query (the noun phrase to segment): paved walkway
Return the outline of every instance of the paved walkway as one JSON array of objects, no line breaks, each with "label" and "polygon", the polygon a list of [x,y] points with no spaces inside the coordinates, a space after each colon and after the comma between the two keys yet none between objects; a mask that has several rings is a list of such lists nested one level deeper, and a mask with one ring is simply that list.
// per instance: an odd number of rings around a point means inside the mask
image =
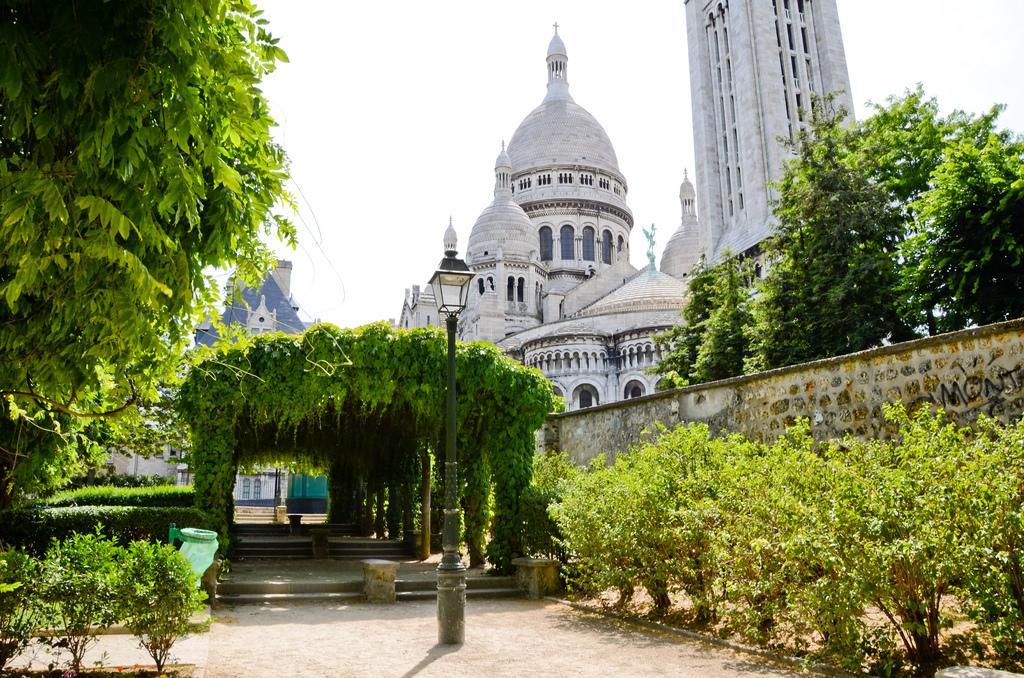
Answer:
[{"label": "paved walkway", "polygon": [[[191,637],[175,647],[176,661],[198,665],[207,678],[299,676],[304,677],[393,677],[398,678],[442,676],[490,677],[543,675],[547,677],[594,676],[694,676],[798,676],[799,672],[750,656],[665,633],[659,633],[550,602],[503,599],[468,601],[466,643],[459,647],[436,646],[436,603],[432,601],[399,603],[395,605],[341,604],[299,604],[221,607],[209,633]],[[103,655],[105,665],[151,664],[130,636],[103,636],[85,664],[91,664]],[[33,665],[46,666],[47,658],[41,654]]]},{"label": "paved walkway", "polygon": [[366,605],[333,605],[243,606],[223,609],[211,632],[207,678],[262,676],[467,676],[702,676],[794,676],[800,673],[769,665],[762,659],[608,620],[600,616],[580,612],[556,603],[519,600],[473,600],[467,604],[466,643],[458,648],[436,646],[436,603],[431,601],[382,606]]}]

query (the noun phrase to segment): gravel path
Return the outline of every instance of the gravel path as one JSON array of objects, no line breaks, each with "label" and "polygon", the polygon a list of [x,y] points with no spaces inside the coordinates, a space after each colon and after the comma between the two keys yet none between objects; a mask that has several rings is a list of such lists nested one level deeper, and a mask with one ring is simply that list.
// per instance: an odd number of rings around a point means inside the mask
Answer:
[{"label": "gravel path", "polygon": [[217,609],[209,640],[207,678],[266,676],[469,676],[683,676],[800,675],[788,668],[772,666],[763,659],[621,623],[554,603],[517,600],[470,600],[467,605],[466,645],[456,648],[436,646],[436,602],[403,602],[393,606],[301,604],[226,607]]}]

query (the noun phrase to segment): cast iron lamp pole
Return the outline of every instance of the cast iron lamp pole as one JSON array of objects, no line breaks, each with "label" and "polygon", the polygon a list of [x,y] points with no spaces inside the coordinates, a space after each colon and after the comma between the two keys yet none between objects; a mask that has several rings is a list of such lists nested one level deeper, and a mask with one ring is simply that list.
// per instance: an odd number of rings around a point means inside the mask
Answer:
[{"label": "cast iron lamp pole", "polygon": [[460,541],[459,529],[460,525],[458,502],[456,440],[456,350],[455,345],[458,316],[465,306],[470,282],[474,276],[464,261],[457,258],[456,234],[450,222],[444,238],[445,256],[431,280],[439,312],[446,317],[447,339],[447,402],[445,468],[445,500],[442,545],[443,555],[437,571],[438,631],[438,644],[452,645],[464,643],[465,607],[466,569],[458,549]]}]

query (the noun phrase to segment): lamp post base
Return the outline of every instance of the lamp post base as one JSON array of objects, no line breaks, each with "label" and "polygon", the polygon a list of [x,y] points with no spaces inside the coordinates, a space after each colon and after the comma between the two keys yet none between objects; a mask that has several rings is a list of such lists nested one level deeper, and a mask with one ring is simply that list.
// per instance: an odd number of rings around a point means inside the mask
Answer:
[{"label": "lamp post base", "polygon": [[444,645],[455,645],[464,643],[465,627],[466,571],[460,562],[456,568],[448,569],[442,565],[438,570],[437,596],[438,610],[438,643]]}]

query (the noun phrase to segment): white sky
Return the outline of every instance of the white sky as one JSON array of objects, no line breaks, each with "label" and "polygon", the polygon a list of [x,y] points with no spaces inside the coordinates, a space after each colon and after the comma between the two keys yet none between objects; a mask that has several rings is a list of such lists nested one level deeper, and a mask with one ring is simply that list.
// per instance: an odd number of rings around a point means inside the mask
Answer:
[{"label": "white sky", "polygon": [[[279,249],[280,256],[294,261],[293,292],[306,320],[320,319],[348,327],[399,316],[405,287],[425,284],[442,255],[441,240],[449,215],[453,217],[462,254],[474,221],[493,196],[493,162],[501,145],[545,95],[545,51],[557,20],[569,55],[569,82],[574,99],[593,114],[609,133],[630,188],[628,200],[635,217],[633,244],[635,266],[646,249],[640,227],[657,224],[657,254],[681,221],[677,190],[685,167],[693,171],[693,145],[683,0],[524,0],[500,3],[478,0],[399,0],[364,2],[317,0],[261,0],[272,29],[290,58],[264,85],[279,127],[276,135],[290,156],[296,196],[300,202],[298,250]],[[1024,90],[1020,68],[1024,65],[1024,0],[838,0],[856,113],[863,118],[867,101],[881,101],[920,81],[946,110],[982,111],[997,102],[1007,104],[1002,125],[1024,133]]]}]

